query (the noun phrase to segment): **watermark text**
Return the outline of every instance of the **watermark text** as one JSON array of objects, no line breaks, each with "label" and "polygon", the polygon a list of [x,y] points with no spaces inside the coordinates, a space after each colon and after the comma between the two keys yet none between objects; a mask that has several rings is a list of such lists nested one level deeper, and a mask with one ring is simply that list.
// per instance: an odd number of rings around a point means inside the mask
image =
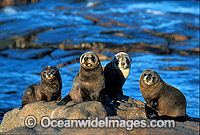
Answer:
[{"label": "watermark text", "polygon": [[[43,128],[47,128],[51,127],[56,128],[124,128],[127,130],[132,130],[135,128],[175,128],[175,121],[173,120],[150,120],[148,121],[144,119],[143,120],[129,119],[125,120],[121,119],[122,120],[116,119],[109,119],[109,117],[105,117],[104,119],[99,119],[97,116],[95,119],[91,119],[89,116],[88,119],[76,120],[64,120],[62,119],[58,120],[56,119],[52,119],[48,117],[42,117],[41,121],[40,119],[40,124]],[[33,116],[27,116],[25,120],[25,126],[29,128],[34,128],[36,125],[37,121],[35,117]]]}]

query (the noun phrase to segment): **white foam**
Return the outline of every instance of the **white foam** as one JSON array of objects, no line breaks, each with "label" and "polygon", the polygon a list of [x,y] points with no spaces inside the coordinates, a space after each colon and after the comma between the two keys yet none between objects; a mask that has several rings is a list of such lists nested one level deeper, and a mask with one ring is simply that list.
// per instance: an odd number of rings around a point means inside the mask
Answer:
[{"label": "white foam", "polygon": [[3,10],[3,12],[9,14],[13,14],[17,13],[17,10],[15,8],[11,7],[5,7]]},{"label": "white foam", "polygon": [[165,13],[160,11],[155,11],[148,9],[146,11],[147,13],[151,13],[157,15],[161,15]]},{"label": "white foam", "polygon": [[99,5],[101,3],[98,1],[91,1],[93,2],[88,2],[86,6],[87,7],[91,7]]}]

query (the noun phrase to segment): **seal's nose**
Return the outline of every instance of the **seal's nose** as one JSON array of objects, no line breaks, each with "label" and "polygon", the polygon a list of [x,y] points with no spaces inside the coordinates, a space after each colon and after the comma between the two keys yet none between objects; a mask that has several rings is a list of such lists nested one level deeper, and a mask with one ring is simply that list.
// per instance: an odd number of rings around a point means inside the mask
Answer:
[{"label": "seal's nose", "polygon": [[125,64],[125,62],[122,62],[121,65],[124,66]]},{"label": "seal's nose", "polygon": [[51,74],[51,72],[47,72],[47,75],[50,76]]},{"label": "seal's nose", "polygon": [[149,76],[148,75],[146,79],[149,80],[152,78]]}]

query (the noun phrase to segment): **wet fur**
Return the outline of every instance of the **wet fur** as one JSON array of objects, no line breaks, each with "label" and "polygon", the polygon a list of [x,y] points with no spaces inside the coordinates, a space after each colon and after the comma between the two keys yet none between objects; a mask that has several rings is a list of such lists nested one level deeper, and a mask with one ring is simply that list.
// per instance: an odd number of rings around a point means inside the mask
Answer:
[{"label": "wet fur", "polygon": [[[124,95],[123,94],[122,88],[128,76],[130,71],[131,61],[130,57],[125,53],[121,52],[117,54],[116,54],[112,61],[108,63],[108,64],[104,66],[105,86],[105,93],[107,96],[109,98],[116,101],[117,100],[118,100],[120,95]],[[129,67],[125,69],[123,71],[121,66],[120,66],[120,62],[124,62],[127,67]],[[127,60],[125,60],[124,56],[125,54],[127,58],[128,56],[128,63]]]},{"label": "wet fur", "polygon": [[[31,102],[38,101],[42,101],[40,100],[47,101],[57,101],[62,99],[61,92],[62,86],[62,82],[60,74],[57,68],[52,66],[48,66],[43,69],[41,73],[41,82],[36,84],[30,85],[24,92],[22,99],[22,106],[23,106]],[[51,70],[51,68],[57,69],[56,70],[56,75],[54,79],[52,80],[47,79],[43,76],[44,72],[49,72],[46,70]]]},{"label": "wet fur", "polygon": [[[148,106],[157,111],[159,116],[168,116],[173,117],[186,116],[186,109],[187,103],[184,95],[176,88],[164,82],[160,77],[158,73],[153,70],[149,69],[146,69],[142,74],[140,78],[139,87],[140,85],[140,90]],[[143,80],[144,76],[144,74],[146,71],[150,71],[155,73],[156,75],[157,73],[157,80],[154,84],[150,85],[145,84]]]},{"label": "wet fur", "polygon": [[[93,53],[89,52],[91,53],[88,52],[89,55],[95,55],[95,64],[94,61],[89,59],[84,63],[83,64],[82,59],[84,55],[87,55],[87,53],[83,54],[80,59],[81,64],[80,69],[80,70],[74,78],[73,83],[72,89],[70,91],[67,96],[62,99],[61,102],[58,103],[58,105],[64,105],[68,102],[72,100],[76,102],[93,101],[100,101],[103,99],[103,95],[102,94],[105,87],[104,76],[102,67],[99,59],[98,56]],[[84,67],[85,63],[87,66],[87,61],[89,61],[93,63],[92,66],[89,67],[89,69],[85,68]]]}]

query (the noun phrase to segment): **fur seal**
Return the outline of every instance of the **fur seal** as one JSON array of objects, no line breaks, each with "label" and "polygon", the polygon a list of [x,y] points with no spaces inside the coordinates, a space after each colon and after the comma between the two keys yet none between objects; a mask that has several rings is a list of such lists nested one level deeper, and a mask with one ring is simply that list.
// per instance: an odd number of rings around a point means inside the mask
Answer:
[{"label": "fur seal", "polygon": [[44,101],[57,101],[62,99],[61,92],[62,86],[62,82],[61,77],[59,71],[56,67],[52,66],[48,66],[44,68],[41,73],[41,82],[36,84],[33,84],[26,88],[26,89],[24,92],[22,99],[22,107],[27,104],[31,102],[43,100]]},{"label": "fur seal", "polygon": [[91,101],[101,101],[103,97],[103,94],[102,94],[105,87],[104,76],[102,67],[100,61],[99,57],[94,53],[92,52],[87,52],[83,54],[82,54],[80,58],[80,62],[81,66],[80,65],[80,70],[76,75],[74,78],[73,83],[72,89],[70,91],[67,96],[66,96],[57,104],[60,105],[64,105],[68,102],[72,100],[76,102]]},{"label": "fur seal", "polygon": [[144,70],[140,78],[139,84],[140,90],[142,94],[145,101],[146,101],[147,105],[148,106],[152,108],[158,112],[158,116],[166,116],[175,117],[186,116],[186,108],[187,104],[185,96],[176,88],[164,82],[161,78],[157,72],[151,69],[146,69],[148,70]]},{"label": "fur seal", "polygon": [[120,52],[116,54],[112,61],[108,63],[108,64],[104,66],[105,86],[105,95],[109,98],[116,101],[119,97],[119,95],[123,95],[123,93],[122,88],[125,82],[129,75],[131,66],[131,62],[132,60],[127,53],[123,52]]}]

